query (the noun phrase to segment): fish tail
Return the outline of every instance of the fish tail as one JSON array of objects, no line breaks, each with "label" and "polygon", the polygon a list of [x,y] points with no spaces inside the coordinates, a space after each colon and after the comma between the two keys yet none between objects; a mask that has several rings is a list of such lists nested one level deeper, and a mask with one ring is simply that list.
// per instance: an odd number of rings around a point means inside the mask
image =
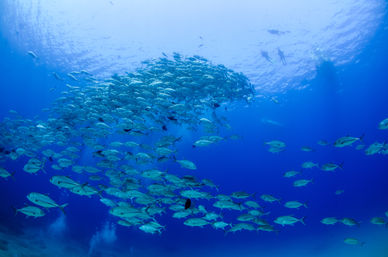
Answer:
[{"label": "fish tail", "polygon": [[365,136],[365,133],[363,133],[359,138],[359,139],[362,143]]},{"label": "fish tail", "polygon": [[63,214],[66,215],[64,208],[69,205],[67,204],[69,203],[66,203],[59,206],[59,207]]},{"label": "fish tail", "polygon": [[306,225],[305,222],[305,218],[307,217],[302,217],[302,218],[298,220],[304,225]]},{"label": "fish tail", "polygon": [[102,190],[97,191],[98,196],[101,198],[103,198],[102,194],[104,190],[105,189],[100,189]]}]

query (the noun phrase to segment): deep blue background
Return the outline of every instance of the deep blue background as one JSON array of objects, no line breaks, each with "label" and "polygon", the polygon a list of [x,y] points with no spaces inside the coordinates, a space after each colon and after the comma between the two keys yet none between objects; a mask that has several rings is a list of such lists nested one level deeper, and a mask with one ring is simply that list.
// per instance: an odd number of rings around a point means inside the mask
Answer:
[{"label": "deep blue background", "polygon": [[[289,211],[278,204],[262,204],[271,212],[270,219],[282,215],[293,214],[299,217],[306,216],[307,227],[298,223],[294,228],[284,228],[280,234],[245,232],[225,237],[222,232],[207,228],[202,229],[186,227],[181,221],[170,218],[171,212],[159,219],[168,229],[160,236],[149,235],[137,230],[117,226],[118,245],[140,248],[152,247],[170,253],[200,245],[204,248],[222,245],[226,248],[240,245],[260,243],[263,248],[275,246],[279,242],[291,241],[306,237],[330,237],[334,230],[319,223],[320,218],[331,216],[350,216],[362,221],[364,226],[370,226],[367,221],[374,216],[382,216],[388,209],[388,157],[380,155],[368,156],[352,147],[338,149],[331,146],[319,146],[316,141],[323,139],[332,142],[339,137],[347,135],[358,136],[365,134],[364,143],[368,145],[376,141],[386,141],[388,131],[377,130],[378,123],[388,116],[388,30],[384,30],[385,22],[359,56],[359,62],[335,68],[329,61],[317,66],[318,74],[308,88],[276,96],[281,104],[262,99],[248,107],[236,106],[225,113],[234,129],[222,135],[239,134],[243,138],[237,141],[229,140],[206,148],[192,149],[191,142],[201,135],[194,135],[179,143],[180,155],[197,163],[198,170],[193,172],[184,171],[176,165],[171,167],[177,175],[193,174],[199,177],[212,179],[220,188],[220,193],[229,193],[240,190],[260,194],[266,193],[275,195],[285,200],[298,200],[308,203],[309,209]],[[77,240],[87,248],[92,235],[108,221],[116,221],[99,201],[97,197],[87,198],[62,192],[48,182],[54,171],[34,176],[22,171],[25,159],[7,165],[10,170],[16,171],[14,178],[0,181],[0,223],[16,232],[26,227],[45,228],[58,217],[59,212],[52,210],[46,217],[39,219],[27,219],[21,215],[14,216],[11,206],[21,207],[28,200],[24,197],[31,191],[47,193],[59,202],[68,202],[66,220],[67,228],[65,237]],[[49,94],[49,89],[53,87],[64,89],[63,83],[56,81],[51,75],[51,70],[14,50],[4,38],[0,38],[0,117],[5,117],[11,108],[25,116],[46,115],[40,110],[48,106],[59,94],[58,90]],[[300,170],[303,161],[313,161],[322,164],[328,162],[344,162],[344,169],[331,174],[317,169],[306,171],[303,177],[314,178],[314,183],[305,188],[293,188],[292,180],[281,177],[285,171],[293,169]],[[287,150],[276,155],[269,153],[263,142],[276,139],[286,141]],[[280,122],[284,126],[275,126],[261,123],[262,117]],[[315,148],[314,152],[301,152],[300,147],[306,145]],[[344,189],[345,193],[339,197],[333,193],[338,189]]]}]

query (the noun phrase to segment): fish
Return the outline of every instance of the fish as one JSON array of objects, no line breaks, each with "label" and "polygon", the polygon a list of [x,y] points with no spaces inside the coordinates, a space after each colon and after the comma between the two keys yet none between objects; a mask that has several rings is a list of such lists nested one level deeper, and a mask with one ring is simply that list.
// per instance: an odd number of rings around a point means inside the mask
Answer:
[{"label": "fish", "polygon": [[378,128],[382,130],[384,130],[388,129],[388,118],[387,118],[383,120],[378,124]]},{"label": "fish", "polygon": [[374,155],[379,153],[384,149],[385,145],[385,143],[383,143],[375,142],[368,146],[369,147],[365,150],[365,154],[368,155]]},{"label": "fish", "polygon": [[162,227],[159,223],[151,221],[152,222],[149,222],[140,226],[139,229],[147,233],[154,234],[156,233],[161,234]]},{"label": "fish", "polygon": [[229,195],[221,194],[217,194],[215,198],[222,201],[232,201],[232,199]]},{"label": "fish", "polygon": [[187,218],[186,217],[193,214],[192,210],[186,209],[185,210],[181,210],[174,213],[172,217],[175,218],[179,219],[183,218]]},{"label": "fish", "polygon": [[66,75],[74,81],[80,81],[71,73],[67,73]]},{"label": "fish", "polygon": [[267,194],[263,194],[259,197],[264,201],[269,202],[273,203],[271,202],[276,202],[280,203],[280,199],[277,198],[271,195]]},{"label": "fish", "polygon": [[71,160],[64,158],[62,158],[58,160],[58,163],[59,167],[64,168],[66,168],[72,166],[72,164],[73,164]]},{"label": "fish", "polygon": [[207,192],[203,192],[195,190],[184,190],[180,192],[181,196],[186,197],[184,198],[199,199],[210,199],[213,197]]},{"label": "fish", "polygon": [[284,53],[281,49],[280,51],[280,48],[276,49],[278,50],[278,55],[283,65],[286,65],[287,64],[286,61]]},{"label": "fish", "polygon": [[218,214],[217,214],[214,212],[208,212],[208,214],[207,212],[203,218],[204,219],[208,221],[216,220],[220,218],[222,218],[222,216]]},{"label": "fish", "polygon": [[186,220],[185,219],[184,223],[186,226],[197,227],[202,227],[206,225],[211,224],[209,222],[201,218],[190,218]]},{"label": "fish", "polygon": [[248,211],[249,214],[257,217],[259,216],[263,216],[268,215],[271,213],[269,212],[264,212],[260,210],[256,209],[252,209]]},{"label": "fish", "polygon": [[44,168],[45,162],[44,160],[43,162],[35,158],[31,158],[27,163],[27,164],[24,165],[23,170],[28,173],[33,174],[37,173],[38,171],[43,170],[44,172]]},{"label": "fish", "polygon": [[25,206],[25,207],[18,209],[14,209],[16,215],[19,212],[23,213],[24,215],[36,218],[45,216],[45,214],[43,210],[37,207],[33,206]]},{"label": "fish", "polygon": [[337,218],[333,217],[329,217],[325,218],[320,221],[322,224],[329,225],[333,225],[339,222],[339,220]]},{"label": "fish", "polygon": [[269,152],[274,153],[278,153],[284,151],[285,151],[286,144],[283,142],[279,140],[272,140],[264,143],[270,146],[268,150]]},{"label": "fish", "polygon": [[100,202],[109,207],[116,207],[117,205],[113,200],[106,198],[100,198]]},{"label": "fish", "polygon": [[313,179],[308,180],[306,179],[299,179],[301,180],[297,180],[293,182],[293,186],[296,187],[304,187],[313,182]]},{"label": "fish", "polygon": [[294,177],[295,176],[301,173],[299,171],[295,171],[291,170],[292,171],[288,171],[283,174],[283,177],[288,178]]},{"label": "fish", "polygon": [[156,151],[157,155],[162,156],[168,156],[176,152],[175,150],[172,150],[165,147],[159,147],[155,149],[155,153]]},{"label": "fish", "polygon": [[70,191],[75,194],[79,194],[78,195],[91,197],[92,195],[99,194],[99,191],[91,186],[90,186],[86,184],[82,184],[84,185],[80,185],[70,188]]},{"label": "fish", "polygon": [[308,208],[306,204],[304,203],[303,203],[296,201],[289,201],[285,203],[284,206],[285,207],[287,208],[298,209],[302,206],[306,208]]},{"label": "fish", "polygon": [[261,54],[261,56],[267,61],[270,63],[272,63],[272,59],[270,57],[268,52],[267,51],[263,51],[262,49]]},{"label": "fish", "polygon": [[114,216],[124,219],[132,218],[141,216],[143,211],[133,207],[129,205],[120,205],[110,208],[109,213]]},{"label": "fish", "polygon": [[339,221],[341,222],[345,225],[350,226],[358,226],[360,225],[359,222],[358,222],[355,220],[351,218],[344,218],[341,220]]},{"label": "fish", "polygon": [[334,142],[334,146],[337,147],[341,148],[346,146],[350,146],[351,145],[357,141],[362,141],[364,137],[364,135],[363,135],[359,137],[352,137],[348,136],[342,137],[338,139]]},{"label": "fish", "polygon": [[61,81],[65,80],[55,72],[52,72],[53,77],[58,80]]},{"label": "fish", "polygon": [[15,173],[15,172],[10,173],[10,172],[5,169],[0,167],[0,177],[7,179],[9,177],[13,177]]},{"label": "fish", "polygon": [[370,221],[371,224],[380,225],[386,225],[388,224],[387,221],[385,221],[383,217],[373,217]]},{"label": "fish", "polygon": [[56,203],[56,202],[46,195],[39,193],[33,192],[29,194],[28,193],[27,198],[28,200],[37,205],[46,208],[59,208],[64,214],[64,208],[68,205],[67,203],[60,205]]},{"label": "fish", "polygon": [[310,169],[315,167],[319,167],[318,163],[310,162],[312,161],[306,161],[308,162],[304,162],[302,165],[302,168],[306,169]]},{"label": "fish", "polygon": [[303,146],[302,148],[301,146],[301,151],[307,152],[311,152],[315,150],[314,149],[308,146]]},{"label": "fish", "polygon": [[213,228],[217,229],[215,230],[220,229],[225,230],[226,226],[227,227],[232,225],[223,221],[214,221],[216,222],[212,223]]},{"label": "fish", "polygon": [[256,230],[254,226],[252,224],[246,223],[238,223],[230,226],[232,227],[227,231],[226,231],[225,235],[231,232],[235,232],[245,230],[251,231],[255,231]]},{"label": "fish", "polygon": [[32,51],[29,51],[26,53],[34,59],[37,59],[38,58],[37,54]]},{"label": "fish", "polygon": [[245,201],[244,204],[249,207],[252,208],[257,209],[262,208],[258,203],[254,201],[248,200],[249,201]]},{"label": "fish", "polygon": [[342,169],[343,169],[343,163],[339,164],[331,163],[325,163],[327,164],[323,164],[321,167],[321,170],[326,171],[334,171],[339,168]]},{"label": "fish", "polygon": [[81,70],[80,73],[88,76],[92,76],[93,75],[89,72],[85,70]]},{"label": "fish", "polygon": [[245,192],[241,191],[237,191],[239,192],[233,192],[231,195],[231,197],[238,199],[244,199],[249,197],[253,197],[256,195],[254,194],[249,194]]},{"label": "fish", "polygon": [[67,176],[53,176],[50,178],[50,182],[56,186],[60,188],[63,188],[70,189],[74,187],[80,186],[80,184],[69,177]]},{"label": "fish", "polygon": [[256,216],[249,213],[244,213],[246,214],[242,214],[236,218],[238,219],[236,220],[243,222],[247,222],[254,221],[256,218]]},{"label": "fish", "polygon": [[224,200],[218,200],[220,201],[216,201],[213,205],[214,207],[219,208],[222,210],[225,209],[236,210],[240,211],[244,209],[244,208],[241,204],[233,202],[234,201]]},{"label": "fish", "polygon": [[317,143],[322,146],[326,146],[330,144],[325,140],[319,140]]},{"label": "fish", "polygon": [[196,165],[192,162],[188,160],[176,160],[176,162],[180,164],[182,168],[190,169],[191,170],[195,170],[197,169]]},{"label": "fish", "polygon": [[275,29],[268,29],[267,32],[273,35],[277,35],[278,36],[283,35],[287,33],[289,33],[289,31],[282,31]]},{"label": "fish", "polygon": [[213,141],[202,139],[195,141],[193,145],[191,146],[196,147],[202,147],[207,146],[214,143],[213,142]]},{"label": "fish", "polygon": [[153,169],[147,169],[149,170],[145,170],[140,174],[144,177],[150,179],[157,180],[161,180],[165,173],[166,172],[159,171],[161,170]]},{"label": "fish", "polygon": [[283,141],[277,140],[274,140],[270,141],[264,143],[272,147],[277,148],[285,148],[286,146],[286,145]]},{"label": "fish", "polygon": [[344,241],[345,244],[352,245],[358,245],[362,246],[366,243],[363,242],[360,242],[358,239],[354,238],[345,238]]},{"label": "fish", "polygon": [[340,195],[344,193],[344,190],[336,190],[335,193],[336,195]]},{"label": "fish", "polygon": [[299,219],[292,216],[280,216],[274,220],[274,223],[284,226],[287,225],[293,225],[298,222],[303,223],[301,224],[306,225],[304,221],[304,218],[301,218]]},{"label": "fish", "polygon": [[259,226],[258,226],[257,230],[259,231],[274,232],[280,232],[273,227],[274,226],[268,225],[261,225]]}]

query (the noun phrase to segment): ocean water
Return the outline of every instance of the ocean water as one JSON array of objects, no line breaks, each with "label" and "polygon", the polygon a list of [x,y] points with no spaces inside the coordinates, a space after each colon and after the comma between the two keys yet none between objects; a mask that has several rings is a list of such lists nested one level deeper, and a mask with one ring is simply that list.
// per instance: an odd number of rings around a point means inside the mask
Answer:
[{"label": "ocean water", "polygon": [[[104,190],[90,197],[78,195],[49,183],[53,175],[68,176],[87,185],[112,187],[105,170],[101,171],[102,182],[89,181],[87,175],[75,173],[70,167],[59,170],[51,168],[55,161],[47,160],[44,170],[31,175],[23,170],[30,157],[23,155],[12,161],[4,151],[15,149],[13,145],[1,145],[0,166],[15,174],[10,177],[0,179],[0,256],[245,256],[317,256],[388,257],[388,224],[377,225],[370,222],[373,217],[381,217],[388,221],[388,154],[365,155],[365,149],[374,142],[387,143],[388,130],[379,129],[379,123],[388,117],[388,20],[385,1],[293,1],[293,5],[283,0],[260,3],[253,1],[186,1],[98,1],[4,1],[0,2],[0,100],[1,136],[5,136],[7,119],[32,119],[38,124],[45,124],[50,114],[43,108],[50,108],[56,116],[58,109],[53,109],[53,102],[70,90],[67,84],[84,88],[93,83],[81,77],[77,82],[68,76],[68,72],[84,70],[90,72],[99,84],[116,74],[123,75],[144,66],[141,61],[162,58],[173,60],[174,51],[188,57],[199,54],[215,65],[222,65],[245,75],[255,90],[252,100],[224,101],[215,113],[226,118],[230,128],[223,126],[211,133],[201,128],[193,130],[181,124],[167,123],[168,132],[161,130],[152,136],[128,137],[114,133],[99,142],[107,148],[110,142],[132,140],[149,144],[156,138],[169,134],[182,138],[175,145],[176,154],[165,163],[155,162],[155,167],[177,176],[192,175],[199,179],[211,179],[219,188],[200,187],[195,189],[215,195],[242,191],[252,194],[248,199],[258,202],[268,214],[263,216],[277,231],[271,232],[246,230],[227,233],[208,224],[202,227],[191,227],[184,224],[184,219],[173,218],[169,205],[159,205],[167,210],[161,215],[155,215],[155,219],[165,227],[160,233],[150,234],[139,230],[140,225],[125,227],[118,224],[119,218],[109,213],[109,208],[100,202],[100,197],[110,197]],[[64,214],[57,208],[43,209],[46,214],[35,219],[13,210],[32,204],[26,197],[31,191],[47,195],[59,204],[68,203]],[[242,222],[236,218],[249,210],[221,210],[213,206],[215,199],[203,200],[192,199],[192,209],[201,204],[220,215],[219,219],[235,225]],[[79,156],[73,163],[84,166],[96,166],[91,147],[81,144]],[[322,165],[331,162],[343,165],[334,172],[323,171],[319,168],[304,169],[300,166],[308,160]],[[353,218],[360,224],[348,227],[340,222],[334,225],[325,225],[320,222],[325,217]],[[191,147],[202,135],[219,135],[225,139],[204,147]],[[282,226],[273,221],[284,214],[304,219],[304,223]],[[356,143],[342,148],[336,147],[332,144],[342,136],[362,137]],[[287,144],[283,152],[271,153],[267,144],[270,140],[280,140]],[[175,162],[174,158],[191,160],[197,166],[196,170],[184,169]],[[284,202],[296,200],[306,204],[308,208],[291,209],[283,207]],[[304,178],[313,181],[305,187],[293,187],[293,181]],[[271,194],[281,200],[269,204],[261,199],[261,194]],[[34,152],[40,159],[42,150],[51,148],[58,152],[64,148],[48,145]],[[147,193],[146,187],[156,181],[141,179],[140,191]],[[294,178],[282,177],[289,169],[303,172]],[[345,243],[344,238],[357,238],[360,244],[350,245]],[[144,166],[132,160],[135,169],[144,170]],[[14,136],[30,140],[27,135],[13,132]],[[246,199],[232,199],[241,207]],[[214,118],[208,109],[201,117]],[[179,195],[180,189],[174,191],[177,199],[186,199]],[[305,146],[313,148],[311,152],[300,151]],[[324,139],[330,144],[323,146],[317,143]],[[279,50],[285,54],[284,62],[280,59]],[[229,135],[239,135],[237,140],[230,139]],[[23,118],[13,115],[10,110],[16,111]],[[343,194],[335,195],[336,190],[344,190]],[[116,203],[124,200],[111,197]],[[73,141],[84,142],[77,137]],[[54,73],[63,79],[56,79]]]}]

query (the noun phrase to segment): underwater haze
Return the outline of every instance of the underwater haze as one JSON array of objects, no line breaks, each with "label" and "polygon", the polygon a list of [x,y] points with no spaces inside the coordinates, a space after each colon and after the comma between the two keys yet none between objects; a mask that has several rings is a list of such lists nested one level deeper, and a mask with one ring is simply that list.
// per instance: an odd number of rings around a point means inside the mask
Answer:
[{"label": "underwater haze", "polygon": [[0,257],[71,256],[110,257],[139,256],[247,256],[388,257],[388,27],[387,2],[383,0],[208,1],[106,0],[94,1],[2,0],[0,6]]}]

